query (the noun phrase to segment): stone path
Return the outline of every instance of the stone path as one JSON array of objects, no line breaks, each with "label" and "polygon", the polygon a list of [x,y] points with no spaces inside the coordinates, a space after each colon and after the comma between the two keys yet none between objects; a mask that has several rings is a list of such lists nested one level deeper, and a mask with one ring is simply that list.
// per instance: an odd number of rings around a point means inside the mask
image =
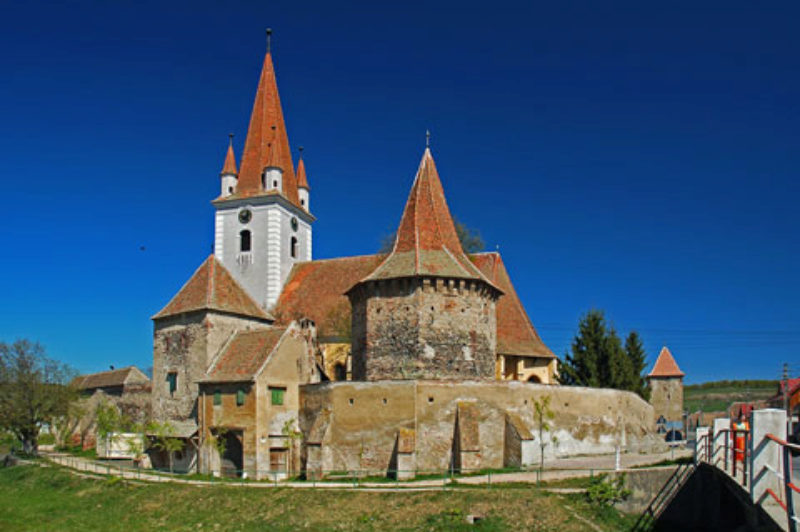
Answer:
[{"label": "stone path", "polygon": [[[397,491],[410,490],[414,491],[437,490],[453,486],[452,480],[448,478],[416,480],[397,482],[371,482],[335,481],[313,482],[309,481],[293,482],[242,481],[220,480],[213,481],[184,478],[180,475],[172,475],[144,470],[126,468],[112,462],[104,463],[63,453],[50,452],[42,453],[45,458],[54,463],[82,473],[97,475],[111,475],[130,480],[161,483],[166,482],[174,482],[201,486],[222,485],[256,488],[293,487],[297,488],[352,489],[375,491]],[[462,476],[455,478],[458,484],[480,485],[515,482],[530,483],[590,476],[600,472],[613,470],[615,465],[615,457],[611,455],[602,455],[553,460],[545,462],[545,472],[530,471],[507,473],[495,473],[471,476]],[[653,464],[674,458],[692,455],[689,449],[657,454],[623,454],[620,461],[622,469]]]}]

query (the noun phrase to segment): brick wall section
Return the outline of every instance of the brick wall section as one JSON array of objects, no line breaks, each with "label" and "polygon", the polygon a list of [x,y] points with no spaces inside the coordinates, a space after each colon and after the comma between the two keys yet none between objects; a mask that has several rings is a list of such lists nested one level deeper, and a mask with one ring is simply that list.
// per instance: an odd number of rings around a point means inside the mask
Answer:
[{"label": "brick wall section", "polygon": [[373,381],[392,379],[495,379],[496,324],[496,293],[480,281],[418,277],[365,283],[350,293],[352,307],[353,379]]}]

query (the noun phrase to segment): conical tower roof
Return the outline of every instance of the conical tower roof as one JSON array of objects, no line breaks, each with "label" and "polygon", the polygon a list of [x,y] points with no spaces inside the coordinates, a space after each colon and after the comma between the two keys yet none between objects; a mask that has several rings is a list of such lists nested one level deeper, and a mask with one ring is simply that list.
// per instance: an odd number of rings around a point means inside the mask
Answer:
[{"label": "conical tower roof", "polygon": [[298,188],[303,188],[307,190],[311,190],[307,180],[306,172],[304,162],[301,156],[298,161],[297,174],[297,184]]},{"label": "conical tower roof", "polygon": [[236,196],[243,197],[266,194],[262,187],[261,176],[265,167],[271,164],[284,170],[281,193],[292,203],[300,207],[297,191],[297,184],[292,161],[290,147],[279,96],[271,52],[266,53],[259,81],[241,162],[238,187]]},{"label": "conical tower roof", "polygon": [[648,377],[683,377],[685,375],[680,369],[668,348],[664,346],[661,351],[652,370],[648,375]]},{"label": "conical tower roof", "polygon": [[235,156],[232,144],[232,138],[231,138],[222,169],[220,175],[238,175],[238,174]]},{"label": "conical tower roof", "polygon": [[409,195],[397,233],[392,251],[383,262],[363,281],[406,277],[425,276],[470,279],[480,280],[497,289],[470,260],[464,253],[447,204],[441,182],[430,149],[426,148]]}]

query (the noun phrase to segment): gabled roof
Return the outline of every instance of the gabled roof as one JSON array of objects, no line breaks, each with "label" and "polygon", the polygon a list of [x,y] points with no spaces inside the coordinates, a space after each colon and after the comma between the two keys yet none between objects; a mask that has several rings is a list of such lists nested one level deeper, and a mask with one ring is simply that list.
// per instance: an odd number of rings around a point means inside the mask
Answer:
[{"label": "gabled roof", "polygon": [[337,258],[297,263],[291,270],[275,307],[274,314],[278,323],[287,324],[293,320],[305,317],[314,321],[320,337],[343,336],[349,335],[349,331],[340,330],[350,321],[351,306],[345,292],[374,269],[386,256],[380,254],[373,255]]},{"label": "gabled roof", "polygon": [[270,328],[240,332],[234,336],[210,368],[204,381],[209,382],[240,382],[253,380],[257,373],[277,346],[288,328],[282,327],[280,328]]},{"label": "gabled roof", "polygon": [[497,352],[501,354],[555,358],[554,354],[542,341],[527,314],[515,290],[499,253],[495,252],[489,252],[470,255],[471,260],[492,283],[505,293],[496,303],[497,323]]},{"label": "gabled roof", "polygon": [[283,169],[282,189],[281,193],[289,202],[300,207],[297,189],[297,183],[293,166],[289,142],[278,91],[275,73],[271,55],[268,51],[265,57],[253,107],[241,162],[237,192],[225,199],[234,199],[269,194],[263,189],[261,177],[264,168],[270,165]]},{"label": "gabled roof", "polygon": [[668,348],[664,346],[661,351],[652,370],[648,375],[648,377],[683,377],[685,375],[680,369]]},{"label": "gabled roof", "polygon": [[149,378],[135,366],[128,367],[96,373],[78,376],[71,383],[79,389],[85,390],[101,388],[124,386],[126,383],[133,382],[145,384],[150,382]]},{"label": "gabled roof", "polygon": [[232,144],[232,135],[231,137],[229,145],[224,162],[220,175],[227,175],[225,174],[238,175],[236,163],[235,156]]},{"label": "gabled roof", "polygon": [[310,190],[310,187],[307,180],[306,172],[305,168],[304,161],[301,156],[298,162],[297,175],[297,184],[298,188],[302,188]]},{"label": "gabled roof", "polygon": [[[320,260],[296,264],[291,271],[274,310],[277,323],[287,324],[294,319],[305,317],[314,320],[320,339],[349,335],[351,308],[349,300],[344,292],[382,262],[386,255],[373,255]],[[498,253],[484,253],[470,256],[476,267],[505,294],[499,298],[496,306],[497,320],[497,351],[503,354],[552,358],[553,354],[543,343],[529,319],[515,291]]]},{"label": "gabled roof", "polygon": [[464,254],[445,198],[443,188],[430,149],[426,148],[409,195],[397,233],[393,249],[382,264],[363,280],[366,281],[417,276],[431,276],[480,280],[492,285]]},{"label": "gabled roof", "polygon": [[214,256],[210,255],[165,307],[152,318],[154,319],[199,310],[213,310],[257,318],[264,320],[272,320],[271,316],[266,312],[250,297],[225,268]]}]

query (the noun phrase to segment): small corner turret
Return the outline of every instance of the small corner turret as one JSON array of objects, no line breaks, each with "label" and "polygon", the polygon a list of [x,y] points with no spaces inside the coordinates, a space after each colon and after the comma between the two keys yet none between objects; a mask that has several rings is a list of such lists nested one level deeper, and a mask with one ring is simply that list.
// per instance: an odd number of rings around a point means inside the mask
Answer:
[{"label": "small corner turret", "polygon": [[301,207],[308,212],[310,209],[310,187],[307,179],[304,161],[302,157],[303,147],[299,147],[300,156],[298,162],[297,170],[298,192]]},{"label": "small corner turret", "polygon": [[223,167],[220,173],[221,183],[221,192],[220,197],[225,198],[235,193],[238,180],[238,174],[233,146],[232,144],[233,134],[229,134],[229,144]]}]

